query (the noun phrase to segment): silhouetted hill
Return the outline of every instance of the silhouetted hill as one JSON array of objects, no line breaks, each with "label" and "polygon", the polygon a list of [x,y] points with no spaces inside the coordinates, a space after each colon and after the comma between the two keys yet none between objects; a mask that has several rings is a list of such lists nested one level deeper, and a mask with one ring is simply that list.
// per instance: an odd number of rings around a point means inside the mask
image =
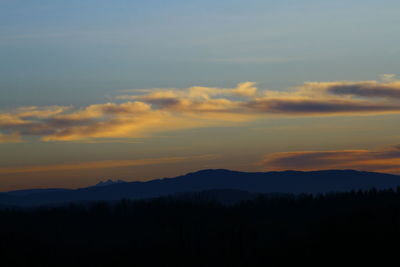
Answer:
[{"label": "silhouetted hill", "polygon": [[136,199],[152,198],[186,192],[194,192],[221,189],[226,189],[260,193],[290,193],[294,194],[307,193],[315,194],[316,193],[341,192],[361,189],[365,190],[373,188],[381,189],[394,188],[400,185],[400,176],[388,174],[347,170],[331,170],[304,172],[300,171],[266,172],[240,172],[221,169],[203,170],[172,178],[159,179],[143,182],[112,183],[109,185],[88,187],[74,190],[56,189],[42,190],[30,190],[16,191],[0,194],[0,204],[15,205],[33,205],[56,204],[77,201],[95,201],[99,200],[112,201],[119,200],[123,198]]},{"label": "silhouetted hill", "polygon": [[125,181],[121,180],[117,180],[113,181],[112,179],[107,179],[109,180],[99,182],[99,183],[94,186],[96,187],[103,186],[107,186],[115,184],[126,183]]},{"label": "silhouetted hill", "polygon": [[54,188],[50,188],[48,189],[30,189],[22,190],[8,191],[7,193],[8,195],[17,196],[25,196],[35,194],[52,193],[59,192],[63,192],[71,190],[72,189]]}]

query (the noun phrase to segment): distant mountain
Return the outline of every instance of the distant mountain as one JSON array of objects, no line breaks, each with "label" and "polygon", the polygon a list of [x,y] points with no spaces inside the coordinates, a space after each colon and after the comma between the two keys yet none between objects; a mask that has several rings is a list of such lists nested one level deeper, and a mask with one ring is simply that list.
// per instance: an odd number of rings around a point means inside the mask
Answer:
[{"label": "distant mountain", "polygon": [[33,189],[19,190],[11,191],[7,192],[8,195],[17,196],[25,196],[33,194],[54,193],[52,192],[62,192],[72,190],[70,189],[55,188],[51,188],[49,189]]},{"label": "distant mountain", "polygon": [[400,185],[400,176],[388,174],[347,170],[329,170],[305,172],[299,171],[267,172],[240,172],[221,169],[199,171],[176,177],[159,179],[143,182],[114,182],[90,187],[73,190],[59,189],[28,190],[0,193],[0,204],[7,205],[16,205],[20,206],[58,204],[76,201],[95,201],[99,200],[114,201],[122,198],[141,199],[184,193],[223,189],[244,191],[252,193],[290,193],[294,194],[307,193],[316,193],[339,192],[354,190],[375,188],[379,189],[394,188]]},{"label": "distant mountain", "polygon": [[107,186],[115,184],[127,183],[125,181],[121,180],[117,179],[119,180],[114,181],[111,179],[109,179],[105,181],[100,181],[99,183],[94,186],[95,187]]}]

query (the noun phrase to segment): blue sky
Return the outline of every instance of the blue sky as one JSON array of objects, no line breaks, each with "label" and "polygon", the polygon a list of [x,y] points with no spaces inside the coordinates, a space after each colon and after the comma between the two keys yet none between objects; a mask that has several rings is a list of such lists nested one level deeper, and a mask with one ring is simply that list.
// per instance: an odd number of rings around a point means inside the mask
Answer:
[{"label": "blue sky", "polygon": [[75,1],[39,1],[1,0],[0,5],[0,26],[1,90],[5,93],[0,101],[0,106],[8,106],[32,104],[45,105],[51,102],[55,104],[86,104],[103,101],[116,90],[134,88],[205,86],[231,86],[244,81],[255,81],[266,87],[281,89],[306,81],[355,80],[371,79],[382,73],[392,73],[400,58],[397,44],[400,40],[399,1],[196,1],[109,1],[97,0]]},{"label": "blue sky", "polygon": [[[397,124],[399,118],[396,93],[400,88],[400,83],[395,74],[400,75],[400,2],[392,0],[340,0],[330,1],[304,0],[260,1],[228,0],[210,1],[176,0],[116,1],[94,0],[0,0],[0,178],[0,189],[55,186],[75,187],[95,183],[105,175],[115,175],[130,180],[171,175],[208,167],[248,170],[269,169],[258,164],[265,155],[270,155],[267,162],[280,157],[293,157],[292,152],[333,151],[336,164],[346,150],[364,154],[365,160],[376,160],[373,155],[391,155],[400,134]],[[109,166],[124,164],[125,160],[140,160],[156,158],[162,164],[156,168],[152,165],[108,169],[103,172],[68,170],[68,163],[119,160],[123,163],[110,162]],[[352,165],[325,165],[332,167],[365,168],[366,161]],[[400,173],[381,162],[374,170]],[[33,165],[53,171],[30,173]],[[391,92],[381,100],[382,88]],[[133,91],[129,89],[152,89],[148,91]],[[341,93],[333,95],[338,85]],[[107,131],[97,129],[104,124]],[[256,83],[242,87],[245,82]],[[251,92],[257,86],[257,95]],[[322,82],[311,85],[306,82]]]}]

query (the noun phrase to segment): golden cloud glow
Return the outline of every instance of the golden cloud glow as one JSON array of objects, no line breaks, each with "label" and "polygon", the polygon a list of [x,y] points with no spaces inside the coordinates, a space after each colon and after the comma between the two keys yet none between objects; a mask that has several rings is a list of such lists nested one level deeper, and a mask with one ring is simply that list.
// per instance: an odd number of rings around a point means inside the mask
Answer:
[{"label": "golden cloud glow", "polygon": [[29,117],[46,118],[51,117],[57,114],[67,111],[70,107],[59,106],[39,107],[35,106],[32,106],[28,107],[22,107],[17,109],[16,112],[16,116],[20,118],[29,118]]},{"label": "golden cloud glow", "polygon": [[400,81],[396,80],[393,75],[383,75],[381,81],[369,81],[309,82],[287,91],[259,90],[254,82],[246,82],[238,84],[235,88],[221,88],[196,86],[184,89],[158,89],[133,91],[131,95],[118,96],[116,101],[126,101],[121,103],[107,103],[90,105],[81,109],[74,109],[70,107],[53,106],[47,107],[22,107],[10,112],[0,113],[0,130],[3,131],[2,140],[17,140],[16,136],[37,136],[44,141],[72,141],[87,140],[99,138],[129,138],[146,137],[155,133],[202,127],[233,125],[262,118],[277,116],[293,117],[298,116],[333,116],[356,115],[371,115],[391,113],[400,113]]},{"label": "golden cloud glow", "polygon": [[196,160],[209,159],[213,156],[207,155],[201,155],[203,156],[183,157],[171,157],[142,159],[126,160],[106,160],[100,161],[82,162],[67,164],[63,164],[47,165],[37,166],[15,167],[10,167],[0,168],[0,174],[23,173],[43,172],[60,171],[71,171],[75,170],[96,169],[101,169],[123,167],[128,167],[149,165],[166,164],[176,163],[183,162],[191,160]]},{"label": "golden cloud glow", "polygon": [[0,143],[15,143],[22,142],[20,135],[17,133],[13,133],[8,135],[2,134],[0,132]]}]

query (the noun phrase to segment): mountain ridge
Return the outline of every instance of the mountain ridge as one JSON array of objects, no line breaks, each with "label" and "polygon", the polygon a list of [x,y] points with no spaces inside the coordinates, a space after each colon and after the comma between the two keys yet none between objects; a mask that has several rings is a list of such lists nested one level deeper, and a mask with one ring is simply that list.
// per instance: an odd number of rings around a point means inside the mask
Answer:
[{"label": "mountain ridge", "polygon": [[205,169],[170,178],[163,178],[146,181],[119,182],[98,186],[92,186],[75,189],[35,189],[19,190],[0,193],[0,204],[23,206],[28,206],[56,204],[80,201],[115,201],[123,198],[134,199],[141,199],[172,195],[177,193],[196,192],[219,189],[239,190],[254,193],[285,193],[296,194],[307,193],[312,194],[358,190],[365,190],[373,188],[381,189],[394,188],[400,185],[400,176],[391,174],[350,170],[293,171],[294,170],[266,172],[243,172],[224,169]]}]

